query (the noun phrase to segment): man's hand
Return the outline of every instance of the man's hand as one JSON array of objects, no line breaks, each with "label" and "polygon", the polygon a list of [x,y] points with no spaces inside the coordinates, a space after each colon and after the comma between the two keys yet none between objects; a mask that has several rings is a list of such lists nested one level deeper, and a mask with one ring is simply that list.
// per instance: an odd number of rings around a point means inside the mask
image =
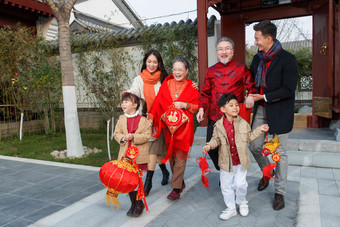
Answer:
[{"label": "man's hand", "polygon": [[249,96],[251,96],[253,98],[254,102],[261,100],[264,100],[264,95],[258,94],[249,94]]},{"label": "man's hand", "polygon": [[211,149],[210,145],[205,145],[203,148],[203,153],[205,153],[205,154]]},{"label": "man's hand", "polygon": [[247,96],[245,99],[244,104],[245,102],[246,108],[252,108],[254,105],[254,100],[252,96]]},{"label": "man's hand", "polygon": [[204,120],[204,109],[203,108],[199,108],[199,110],[196,116],[198,122],[200,122]]},{"label": "man's hand", "polygon": [[263,124],[265,125],[261,125],[260,128],[262,132],[266,132],[270,129],[269,128],[268,124]]}]

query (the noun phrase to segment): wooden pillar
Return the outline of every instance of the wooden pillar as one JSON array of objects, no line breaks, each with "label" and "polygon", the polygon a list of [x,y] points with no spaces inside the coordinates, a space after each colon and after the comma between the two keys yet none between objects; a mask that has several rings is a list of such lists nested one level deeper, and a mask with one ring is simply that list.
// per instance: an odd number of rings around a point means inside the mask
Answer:
[{"label": "wooden pillar", "polygon": [[235,45],[235,48],[233,60],[244,63],[245,64],[246,55],[245,52],[245,25],[244,21],[240,20],[241,19],[232,18],[225,16],[221,15],[221,36],[226,36],[230,38],[234,41]]},{"label": "wooden pillar", "polygon": [[208,59],[207,38],[207,13],[208,5],[207,0],[197,0],[197,25],[198,47],[198,56],[199,82],[199,86],[200,90],[202,89],[204,82],[206,72],[208,65]]},{"label": "wooden pillar", "polygon": [[[201,90],[204,84],[205,80],[206,71],[208,66],[208,54],[207,33],[207,15],[209,4],[206,0],[197,0],[197,25],[198,47],[198,58],[199,80],[199,89]],[[207,126],[208,122],[207,117],[207,112],[209,111],[205,111],[204,119],[201,123],[200,121],[200,126]]]},{"label": "wooden pillar", "polygon": [[340,64],[339,66],[340,58],[340,11],[339,7],[334,7],[334,15],[333,19],[334,27],[334,41],[333,39],[334,47],[334,53],[333,51],[334,57],[334,62],[333,60],[334,68],[334,83],[333,102],[333,111],[336,113],[337,117],[332,119],[340,119],[340,68]]}]

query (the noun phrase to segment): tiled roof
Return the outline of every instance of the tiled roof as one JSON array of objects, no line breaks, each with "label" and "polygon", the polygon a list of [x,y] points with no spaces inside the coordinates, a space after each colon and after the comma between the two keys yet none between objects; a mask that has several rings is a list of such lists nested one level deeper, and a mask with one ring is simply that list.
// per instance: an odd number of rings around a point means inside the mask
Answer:
[{"label": "tiled roof", "polygon": [[[83,40],[83,42],[96,42],[113,36],[125,40],[127,44],[132,44],[136,43],[138,38],[143,35],[144,32],[150,33],[173,28],[174,27],[180,26],[184,29],[197,29],[197,19],[193,20],[189,19],[185,22],[182,20],[177,23],[175,22],[160,24],[155,24],[144,28],[140,27],[127,29],[123,29],[119,31],[99,31],[101,32],[95,31],[88,31],[71,35],[71,39],[79,40]],[[208,36],[214,35],[214,26],[216,19],[214,15],[209,18],[207,22],[208,32]],[[57,46],[57,40],[51,41],[51,46]]]}]

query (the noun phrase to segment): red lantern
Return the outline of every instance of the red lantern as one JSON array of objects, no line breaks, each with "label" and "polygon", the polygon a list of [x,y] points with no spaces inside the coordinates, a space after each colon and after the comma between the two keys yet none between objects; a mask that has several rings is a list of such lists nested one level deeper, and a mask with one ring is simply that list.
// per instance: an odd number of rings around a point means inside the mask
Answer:
[{"label": "red lantern", "polygon": [[103,184],[107,189],[106,200],[109,205],[113,206],[114,203],[117,207],[118,210],[120,205],[117,196],[120,194],[132,192],[139,184],[139,177],[138,172],[139,170],[135,168],[132,164],[130,160],[124,158],[121,160],[116,160],[105,163],[101,168],[99,173],[100,179]]},{"label": "red lantern", "polygon": [[145,198],[144,187],[142,180],[143,173],[138,167],[135,160],[138,156],[139,152],[137,147],[131,146],[131,142],[129,140],[129,146],[126,152],[126,158],[124,157],[120,160],[116,160],[105,163],[101,168],[99,173],[100,179],[104,186],[108,189],[106,195],[106,200],[107,204],[112,206],[115,204],[118,210],[120,205],[117,197],[120,194],[132,192],[139,185],[136,197],[137,201],[143,199],[145,206],[147,212],[148,208]]}]

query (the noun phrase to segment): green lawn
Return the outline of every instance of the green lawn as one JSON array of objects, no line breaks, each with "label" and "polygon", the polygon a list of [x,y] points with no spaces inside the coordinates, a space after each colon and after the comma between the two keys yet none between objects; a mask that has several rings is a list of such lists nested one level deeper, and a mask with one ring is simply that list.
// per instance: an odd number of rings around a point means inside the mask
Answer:
[{"label": "green lawn", "polygon": [[[68,163],[96,166],[100,166],[109,161],[108,157],[106,141],[106,131],[90,130],[82,130],[81,133],[83,145],[92,148],[102,149],[103,152],[92,154],[82,158],[68,159],[56,159],[49,154],[54,150],[66,150],[66,140],[64,132],[54,135],[37,134],[31,135],[24,135],[22,141],[19,141],[18,137],[2,138],[0,142],[0,155],[35,159]],[[112,160],[116,159],[119,151],[119,145],[114,140],[110,142],[110,147]]]}]

